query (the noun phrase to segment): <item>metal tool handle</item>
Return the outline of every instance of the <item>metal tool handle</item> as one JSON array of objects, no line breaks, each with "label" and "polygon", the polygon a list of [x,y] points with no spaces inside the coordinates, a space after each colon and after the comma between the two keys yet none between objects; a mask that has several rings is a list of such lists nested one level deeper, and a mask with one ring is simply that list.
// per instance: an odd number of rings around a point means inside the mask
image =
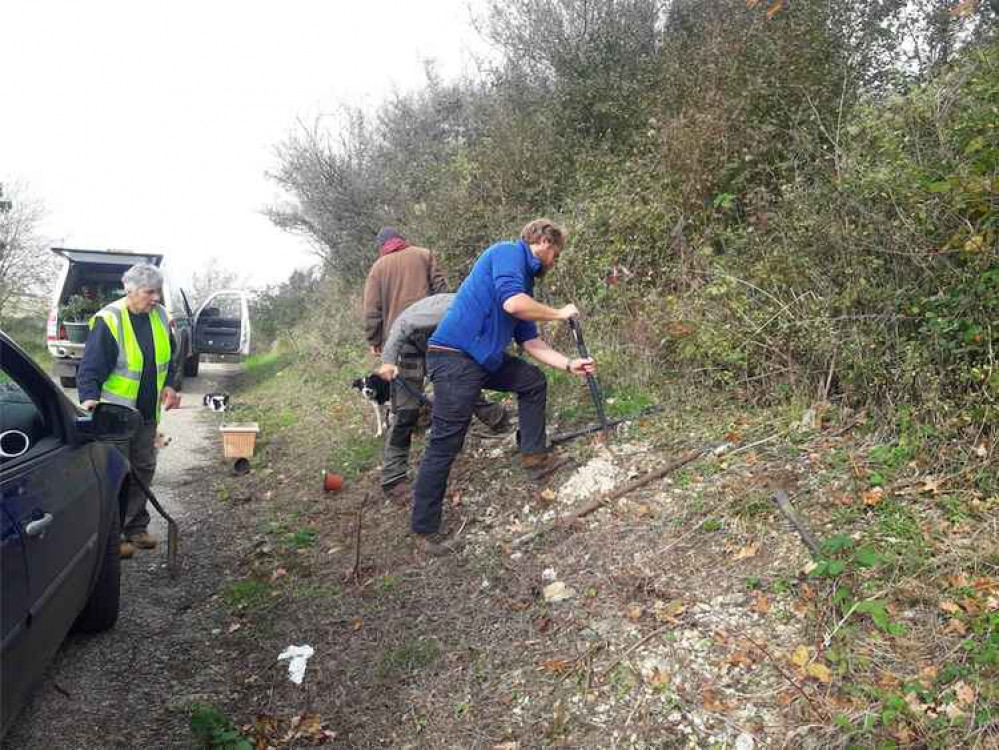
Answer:
[{"label": "metal tool handle", "polygon": [[[610,426],[605,413],[602,395],[595,377],[592,373],[585,373],[586,380],[590,394],[595,406],[601,429],[606,433]],[[568,323],[580,358],[588,359],[589,355],[584,340],[580,321],[576,318],[569,318]]]}]

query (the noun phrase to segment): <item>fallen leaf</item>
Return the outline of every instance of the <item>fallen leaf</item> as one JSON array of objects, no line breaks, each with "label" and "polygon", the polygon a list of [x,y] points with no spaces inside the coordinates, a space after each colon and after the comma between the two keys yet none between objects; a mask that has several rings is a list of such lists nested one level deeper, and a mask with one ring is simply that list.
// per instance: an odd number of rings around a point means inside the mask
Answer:
[{"label": "fallen leaf", "polygon": [[733,666],[752,666],[754,662],[749,653],[746,651],[739,650],[732,653],[728,659],[728,663]]},{"label": "fallen leaf", "polygon": [[555,491],[549,488],[547,488],[540,492],[540,499],[546,502],[551,502],[555,500],[557,495]]},{"label": "fallen leaf", "polygon": [[649,683],[654,686],[667,685],[671,682],[671,678],[669,673],[658,669],[655,669],[649,679]]},{"label": "fallen leaf", "polygon": [[625,616],[632,621],[637,621],[641,619],[644,613],[643,607],[637,603],[633,603],[628,605],[625,612]]},{"label": "fallen leaf", "polygon": [[738,550],[733,557],[734,560],[740,560],[755,556],[759,549],[759,543],[748,545]]},{"label": "fallen leaf", "polygon": [[546,633],[550,628],[552,624],[552,620],[547,617],[540,617],[534,623],[537,630],[541,633]]},{"label": "fallen leaf", "polygon": [[728,706],[724,701],[718,691],[713,688],[707,687],[702,689],[700,695],[703,707],[708,711],[719,712],[724,712],[728,710]]},{"label": "fallen leaf", "polygon": [[782,9],[784,4],[784,0],[775,0],[767,10],[766,15],[767,19],[770,20],[774,18]]},{"label": "fallen leaf", "polygon": [[351,626],[352,630],[356,631],[360,630],[363,625],[363,618],[357,617],[351,620]]},{"label": "fallen leaf", "polygon": [[808,676],[813,677],[823,683],[830,683],[832,678],[831,672],[825,664],[818,662],[814,662],[808,666],[806,672]]},{"label": "fallen leaf", "polygon": [[945,478],[935,477],[928,477],[923,480],[922,484],[919,490],[922,493],[929,493],[936,496],[939,492],[939,487],[945,480]]},{"label": "fallen leaf", "polygon": [[885,494],[885,490],[880,487],[876,487],[862,494],[862,499],[864,504],[869,507],[874,507],[878,505],[883,501]]},{"label": "fallen leaf", "polygon": [[543,662],[542,667],[543,671],[553,674],[564,674],[570,671],[574,667],[574,662],[563,659],[551,659]]},{"label": "fallen leaf", "polygon": [[881,671],[877,681],[878,686],[885,689],[893,689],[901,685],[901,680],[895,675],[889,672]]},{"label": "fallen leaf", "polygon": [[957,636],[964,636],[967,632],[967,628],[961,620],[953,617],[947,624],[944,629],[944,633]]},{"label": "fallen leaf", "polygon": [[273,572],[270,577],[270,581],[276,581],[281,578],[287,575],[288,573],[286,569],[282,567],[277,567]]},{"label": "fallen leaf", "polygon": [[795,650],[790,660],[794,665],[802,669],[809,660],[809,647],[805,645],[799,645]]},{"label": "fallen leaf", "polygon": [[919,675],[919,681],[927,688],[931,687],[933,683],[936,679],[938,674],[938,667],[931,665],[921,668]]},{"label": "fallen leaf", "polygon": [[673,624],[677,621],[677,617],[685,611],[685,604],[680,600],[674,600],[666,604],[657,601],[655,608],[655,615],[657,620],[668,623]]},{"label": "fallen leaf", "polygon": [[922,703],[916,694],[912,692],[906,693],[905,701],[909,708],[914,714],[919,715],[923,714],[927,708],[927,704]]},{"label": "fallen leaf", "polygon": [[770,612],[771,608],[771,604],[769,599],[765,593],[761,592],[755,592],[753,606],[752,604],[752,609],[759,614],[766,614]]},{"label": "fallen leaf", "polygon": [[520,750],[520,746],[518,742],[512,741],[497,744],[492,746],[491,750]]},{"label": "fallen leaf", "polygon": [[961,681],[954,686],[956,700],[960,704],[967,706],[971,706],[975,701],[976,692],[974,688]]},{"label": "fallen leaf", "polygon": [[965,718],[968,715],[959,709],[955,703],[949,703],[943,707],[942,711],[949,719],[953,720]]},{"label": "fallen leaf", "polygon": [[945,600],[939,603],[939,607],[941,610],[950,614],[956,614],[961,612],[961,607],[954,602],[950,600]]}]

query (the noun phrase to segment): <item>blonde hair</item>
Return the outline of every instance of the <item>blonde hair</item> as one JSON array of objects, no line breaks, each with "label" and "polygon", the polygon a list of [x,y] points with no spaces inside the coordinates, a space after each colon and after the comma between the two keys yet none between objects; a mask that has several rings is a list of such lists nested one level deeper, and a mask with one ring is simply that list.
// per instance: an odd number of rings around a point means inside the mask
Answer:
[{"label": "blonde hair", "polygon": [[559,248],[563,248],[568,237],[568,232],[564,227],[547,218],[540,218],[530,221],[521,231],[520,237],[529,245],[535,244],[545,237],[553,244]]}]

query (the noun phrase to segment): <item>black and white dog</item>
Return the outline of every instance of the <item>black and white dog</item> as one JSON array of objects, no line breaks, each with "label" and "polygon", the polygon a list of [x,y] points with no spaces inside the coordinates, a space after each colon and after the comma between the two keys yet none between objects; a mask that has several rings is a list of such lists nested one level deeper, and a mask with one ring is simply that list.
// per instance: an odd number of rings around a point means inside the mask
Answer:
[{"label": "black and white dog", "polygon": [[208,393],[203,396],[203,405],[216,412],[225,412],[228,407],[230,396],[228,393],[220,392],[215,393]]},{"label": "black and white dog", "polygon": [[375,412],[376,424],[376,437],[380,437],[388,426],[388,416],[391,398],[391,383],[374,374],[369,374],[362,378],[355,379],[352,383],[352,387],[358,390],[364,398],[371,403]]}]

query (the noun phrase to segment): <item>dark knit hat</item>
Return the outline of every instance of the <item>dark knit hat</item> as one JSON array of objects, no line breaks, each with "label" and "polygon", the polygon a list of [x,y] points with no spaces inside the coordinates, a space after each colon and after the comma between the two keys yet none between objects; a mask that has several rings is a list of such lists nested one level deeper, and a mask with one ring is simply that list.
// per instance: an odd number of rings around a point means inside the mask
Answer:
[{"label": "dark knit hat", "polygon": [[385,243],[394,238],[405,239],[399,231],[393,227],[385,226],[380,229],[375,240],[376,249],[380,249]]}]

